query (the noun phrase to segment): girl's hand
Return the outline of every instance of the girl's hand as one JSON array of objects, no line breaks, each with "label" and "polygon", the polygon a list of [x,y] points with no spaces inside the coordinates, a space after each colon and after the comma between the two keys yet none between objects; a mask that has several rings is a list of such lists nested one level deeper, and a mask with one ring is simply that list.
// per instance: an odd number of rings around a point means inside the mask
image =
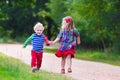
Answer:
[{"label": "girl's hand", "polygon": [[52,45],[55,44],[55,41],[52,41],[51,43]]},{"label": "girl's hand", "polygon": [[79,41],[77,41],[77,43],[79,46],[81,42]]},{"label": "girl's hand", "polygon": [[79,45],[81,42],[79,35],[77,38],[77,44]]}]

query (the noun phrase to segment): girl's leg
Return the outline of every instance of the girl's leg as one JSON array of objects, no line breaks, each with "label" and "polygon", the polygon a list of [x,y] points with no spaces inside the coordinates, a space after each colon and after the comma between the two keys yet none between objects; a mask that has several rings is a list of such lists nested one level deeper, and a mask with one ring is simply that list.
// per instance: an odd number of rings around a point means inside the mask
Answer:
[{"label": "girl's leg", "polygon": [[62,57],[61,62],[61,73],[64,74],[65,73],[65,69],[66,57]]},{"label": "girl's leg", "polygon": [[68,68],[68,72],[72,72],[71,67],[72,63],[72,59],[71,54],[68,54],[66,58],[67,60]]}]

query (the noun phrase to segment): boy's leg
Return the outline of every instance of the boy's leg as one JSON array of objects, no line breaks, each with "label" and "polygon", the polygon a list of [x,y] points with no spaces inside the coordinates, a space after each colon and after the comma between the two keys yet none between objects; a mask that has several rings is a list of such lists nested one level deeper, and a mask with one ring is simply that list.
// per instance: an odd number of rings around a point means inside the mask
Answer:
[{"label": "boy's leg", "polygon": [[35,51],[32,50],[31,53],[31,62],[32,72],[35,72],[36,66],[36,55]]},{"label": "boy's leg", "polygon": [[44,52],[39,52],[41,53],[37,53],[37,69],[41,68],[42,61],[43,53]]},{"label": "boy's leg", "polygon": [[32,50],[31,53],[31,58],[32,56],[31,61],[31,67],[35,67],[36,65],[36,55],[35,51]]}]

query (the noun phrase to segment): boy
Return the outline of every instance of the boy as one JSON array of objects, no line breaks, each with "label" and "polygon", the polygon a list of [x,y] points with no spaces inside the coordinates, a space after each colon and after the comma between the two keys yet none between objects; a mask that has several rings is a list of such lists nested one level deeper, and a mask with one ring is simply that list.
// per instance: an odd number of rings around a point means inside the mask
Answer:
[{"label": "boy", "polygon": [[31,55],[32,59],[31,57],[31,62],[32,72],[38,72],[41,66],[42,62],[43,52],[44,42],[45,40],[46,44],[50,44],[51,42],[51,40],[50,42],[44,34],[43,35],[44,27],[43,26],[40,22],[36,24],[33,28],[35,33],[34,33],[24,42],[24,46],[22,47],[26,48],[27,44],[31,41],[32,45]]}]

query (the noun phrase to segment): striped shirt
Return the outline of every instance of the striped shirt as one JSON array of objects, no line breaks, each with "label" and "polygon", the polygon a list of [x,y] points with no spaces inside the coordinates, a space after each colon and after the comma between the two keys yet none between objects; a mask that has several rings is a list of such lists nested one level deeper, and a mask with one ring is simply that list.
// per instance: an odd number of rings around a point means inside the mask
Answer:
[{"label": "striped shirt", "polygon": [[31,40],[32,47],[32,51],[33,50],[36,52],[42,52],[43,50],[43,46],[45,41],[47,45],[48,43],[49,45],[49,40],[47,38],[44,34],[40,35],[40,36],[35,33],[31,35],[24,43],[24,47],[26,47]]}]

